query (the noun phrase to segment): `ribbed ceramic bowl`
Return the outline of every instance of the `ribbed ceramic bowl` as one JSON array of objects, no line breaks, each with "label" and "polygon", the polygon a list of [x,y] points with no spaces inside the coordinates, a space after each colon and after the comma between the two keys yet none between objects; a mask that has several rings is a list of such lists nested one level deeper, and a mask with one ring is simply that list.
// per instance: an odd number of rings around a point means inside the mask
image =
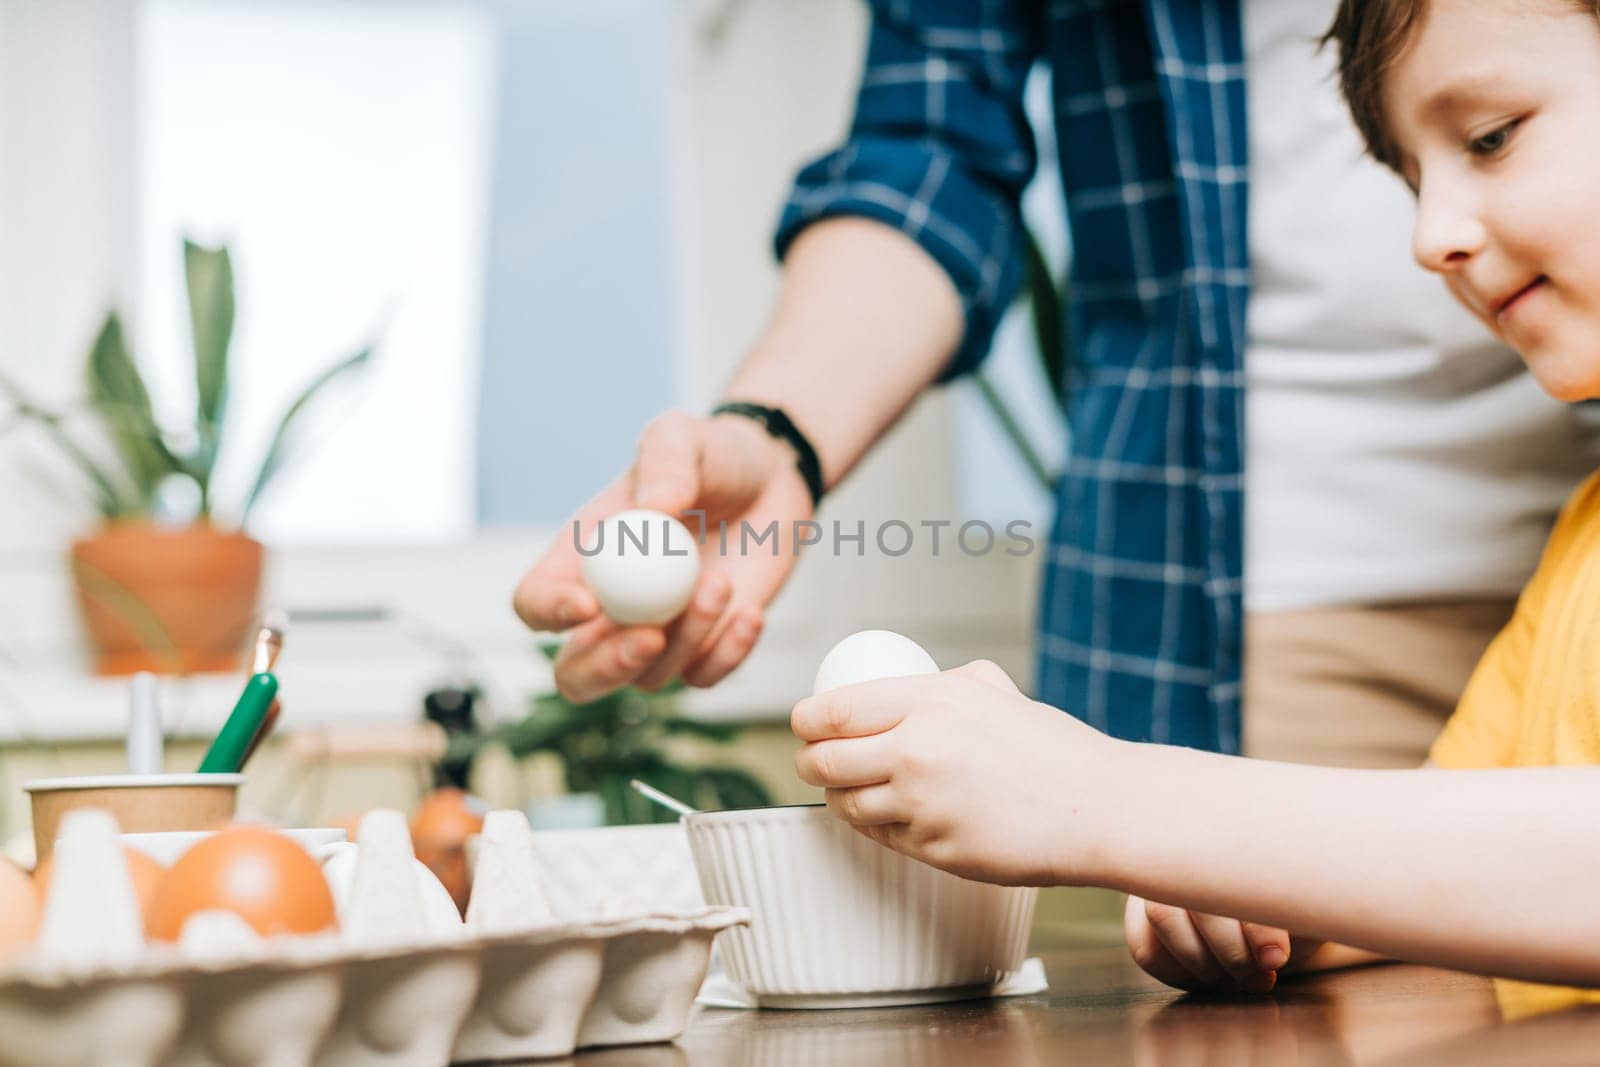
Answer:
[{"label": "ribbed ceramic bowl", "polygon": [[696,813],[683,819],[701,885],[709,904],[747,906],[754,912],[750,927],[728,930],[719,943],[730,975],[765,1007],[820,1008],[923,1003],[984,995],[1024,962],[1037,889],[978,884],[932,868],[870,841],[818,805]]}]

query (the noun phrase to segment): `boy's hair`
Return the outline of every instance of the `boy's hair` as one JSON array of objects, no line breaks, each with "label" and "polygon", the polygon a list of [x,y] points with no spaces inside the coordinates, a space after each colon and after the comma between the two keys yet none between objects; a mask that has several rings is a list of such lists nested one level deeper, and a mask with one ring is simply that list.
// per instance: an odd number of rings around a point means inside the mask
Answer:
[{"label": "boy's hair", "polygon": [[[1388,133],[1384,117],[1384,79],[1393,64],[1410,43],[1427,10],[1428,0],[1341,0],[1333,22],[1323,39],[1323,45],[1334,42],[1339,50],[1339,75],[1341,90],[1369,153],[1380,163],[1399,172],[1398,153]],[[1600,0],[1569,0],[1574,5],[1600,16]]]},{"label": "boy's hair", "polygon": [[1393,170],[1399,171],[1397,153],[1386,131],[1383,112],[1383,84],[1385,75],[1410,41],[1425,12],[1426,0],[1341,0],[1333,22],[1323,39],[1323,44],[1334,43],[1338,46],[1338,72],[1342,94],[1369,153],[1379,162]]}]

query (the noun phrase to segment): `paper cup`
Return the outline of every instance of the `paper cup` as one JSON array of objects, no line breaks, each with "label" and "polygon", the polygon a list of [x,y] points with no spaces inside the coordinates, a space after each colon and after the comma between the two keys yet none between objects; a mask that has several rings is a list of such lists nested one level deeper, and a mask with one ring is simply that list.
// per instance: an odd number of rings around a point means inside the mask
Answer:
[{"label": "paper cup", "polygon": [[1024,962],[1038,889],[981,884],[939,870],[874,843],[818,805],[695,813],[683,820],[705,897],[710,904],[750,907],[754,915],[748,928],[729,930],[720,944],[729,973],[763,1006],[787,1008],[861,1007],[934,1002],[985,996]]},{"label": "paper cup", "polygon": [[213,829],[231,821],[235,814],[238,788],[244,780],[241,774],[167,774],[159,775],[120,775],[69,777],[37,780],[23,784],[31,799],[34,840],[38,862],[51,854],[64,813],[80,808],[99,808],[114,816],[121,830],[128,833]]}]

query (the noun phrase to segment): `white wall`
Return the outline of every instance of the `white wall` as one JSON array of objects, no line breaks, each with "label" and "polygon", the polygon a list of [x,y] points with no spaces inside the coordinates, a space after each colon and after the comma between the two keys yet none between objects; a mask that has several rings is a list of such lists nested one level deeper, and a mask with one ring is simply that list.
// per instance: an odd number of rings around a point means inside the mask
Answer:
[{"label": "white wall", "polygon": [[[82,364],[100,317],[113,301],[131,294],[134,262],[134,197],[131,132],[138,103],[133,91],[135,6],[122,0],[77,0],[71,3],[7,0],[0,4],[0,367],[44,402],[59,405],[81,394]],[[52,484],[52,476],[70,477],[50,449],[22,447],[36,442],[30,432],[0,440],[0,567],[56,549],[93,513],[87,506],[72,506]]]}]

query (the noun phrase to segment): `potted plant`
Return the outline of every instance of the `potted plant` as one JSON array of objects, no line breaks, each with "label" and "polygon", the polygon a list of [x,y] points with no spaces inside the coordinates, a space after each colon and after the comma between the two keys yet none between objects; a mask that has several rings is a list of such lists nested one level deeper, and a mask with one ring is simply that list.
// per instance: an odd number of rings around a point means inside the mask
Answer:
[{"label": "potted plant", "polygon": [[[502,724],[485,731],[456,733],[450,740],[445,759],[465,767],[487,744],[501,745],[518,759],[540,752],[552,753],[560,760],[568,793],[594,793],[601,799],[607,825],[671,822],[677,817],[635,793],[627,783],[636,778],[699,808],[712,809],[764,806],[773,803],[767,788],[751,774],[732,765],[684,763],[670,753],[670,739],[688,737],[726,744],[738,735],[737,725],[702,722],[677,715],[674,696],[683,686],[675,681],[654,694],[629,686],[586,704],[575,704],[554,691],[533,696],[528,716],[518,721]],[[546,657],[553,660],[560,647],[556,642],[540,645]]]},{"label": "potted plant", "polygon": [[263,565],[263,547],[243,531],[250,513],[293,449],[296,430],[307,407],[328,383],[366,364],[371,345],[328,367],[301,392],[283,414],[243,499],[221,507],[212,490],[218,458],[231,445],[228,431],[229,359],[235,312],[233,272],[227,247],[207,248],[186,239],[182,245],[194,355],[195,406],[192,419],[175,426],[157,420],[144,378],[132,358],[117,310],[107,313],[88,355],[86,425],[36,403],[16,382],[0,374],[0,393],[10,400],[16,417],[35,423],[81,474],[101,519],[98,527],[70,547],[76,598],[101,675],[151,670],[173,673],[237,669],[256,613]]}]

